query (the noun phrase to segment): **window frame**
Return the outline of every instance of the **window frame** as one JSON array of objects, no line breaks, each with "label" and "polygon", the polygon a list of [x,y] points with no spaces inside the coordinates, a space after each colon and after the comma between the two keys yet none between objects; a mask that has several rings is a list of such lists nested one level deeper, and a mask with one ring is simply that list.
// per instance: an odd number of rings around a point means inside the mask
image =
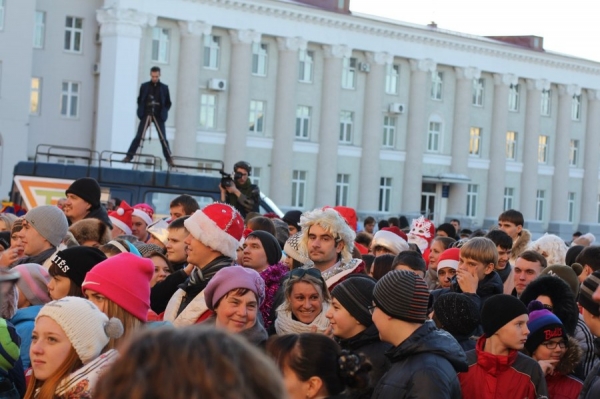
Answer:
[{"label": "window frame", "polygon": [[381,176],[380,179],[379,193],[378,210],[380,212],[390,212],[391,199],[392,189],[392,181],[393,183],[392,177]]},{"label": "window frame", "polygon": [[[34,49],[43,49],[45,44],[45,38],[46,16],[46,12],[44,11],[36,10],[34,16],[34,23],[33,46]],[[38,18],[41,14],[41,24]]]},{"label": "window frame", "polygon": [[542,190],[538,189],[536,193],[536,199],[535,216],[535,220],[540,222],[543,221],[544,216],[545,196],[545,190]]},{"label": "window frame", "polygon": [[[506,134],[506,152],[505,156],[507,160],[516,161],[517,159],[518,132],[514,131],[507,131]],[[509,139],[509,137],[512,133],[513,137]]]},{"label": "window frame", "polygon": [[268,72],[268,49],[269,47],[267,43],[262,42],[258,43],[252,43],[252,65],[251,67],[253,76],[266,77]]},{"label": "window frame", "polygon": [[[158,26],[154,26],[152,32],[151,61],[156,63],[165,64],[169,64],[170,54],[171,30],[168,28]],[[156,44],[156,55],[155,52],[155,42]]]},{"label": "window frame", "polygon": [[256,100],[250,100],[249,124],[249,128],[248,132],[253,134],[264,135],[266,129],[265,128],[266,101]]},{"label": "window frame", "polygon": [[[29,115],[34,116],[39,116],[41,113],[41,103],[42,83],[43,81],[41,77],[35,77],[35,76],[31,78],[30,93],[30,100]],[[33,106],[34,96],[36,97],[36,106],[34,111]],[[37,80],[37,87],[34,87],[34,80]],[[62,102],[62,97],[61,100]]]},{"label": "window frame", "polygon": [[541,97],[541,105],[540,114],[543,116],[551,116],[552,94],[551,88],[547,90],[542,90]]},{"label": "window frame", "polygon": [[[218,99],[215,94],[205,93],[200,93],[200,105],[198,125],[200,128],[207,129],[216,129],[217,125],[217,115]],[[213,100],[211,105],[210,102],[204,101],[206,99],[210,99],[211,97]],[[208,122],[210,118],[210,123],[202,123],[204,118]]]},{"label": "window frame", "polygon": [[393,115],[384,115],[383,119],[383,127],[382,148],[395,148],[396,132],[397,120],[399,119]]},{"label": "window frame", "polygon": [[[83,54],[83,28],[84,18],[67,15],[65,18],[65,26],[63,47],[63,51],[67,53],[76,54]],[[77,36],[79,39],[79,49],[75,49],[77,42]],[[81,21],[81,27],[77,29],[77,21]],[[69,42],[68,49],[66,46],[67,36],[69,36]],[[68,24],[69,18],[71,18],[72,23],[70,27]]]},{"label": "window frame", "polygon": [[311,50],[306,49],[299,52],[299,72],[298,81],[302,83],[312,83],[313,81],[314,62],[315,52]]},{"label": "window frame", "polygon": [[221,36],[209,34],[204,36],[203,43],[203,68],[211,70],[218,70],[220,66],[221,44]]},{"label": "window frame", "polygon": [[354,112],[345,110],[340,110],[340,119],[339,144],[345,144],[349,145],[353,144],[353,134],[354,116]]},{"label": "window frame", "polygon": [[[441,139],[443,128],[443,124],[441,121],[433,120],[429,120],[428,126],[427,141],[427,152],[434,153],[439,153],[441,148]],[[432,130],[432,124],[435,124],[439,126],[439,131]]]},{"label": "window frame", "polygon": [[432,100],[439,101],[443,101],[443,82],[444,74],[442,71],[434,70],[431,74],[431,89],[430,96]]},{"label": "window frame", "polygon": [[301,170],[292,170],[292,196],[291,207],[304,208],[306,200],[306,196],[307,178],[308,172]]},{"label": "window frame", "polygon": [[298,105],[296,108],[296,118],[295,135],[295,139],[302,140],[310,140],[310,127],[312,110],[310,106],[302,105]]},{"label": "window frame", "polygon": [[336,177],[336,201],[335,199],[336,206],[348,206],[350,190],[350,174],[338,173]]},{"label": "window frame", "polygon": [[400,78],[400,65],[398,64],[388,63],[390,64],[386,64],[386,72],[385,89],[385,93],[388,94],[394,95],[398,94],[398,86]]},{"label": "window frame", "polygon": [[[80,110],[79,101],[81,94],[81,82],[73,81],[62,81],[61,89],[61,93],[60,114],[62,118],[67,119],[79,119],[79,112]],[[73,102],[73,98],[75,98],[76,109],[76,113],[73,117],[72,112]],[[66,95],[66,106],[65,113],[63,113],[63,104],[65,100]],[[73,95],[73,85],[77,85],[77,91]],[[64,84],[68,84],[66,92],[64,89]]]},{"label": "window frame", "polygon": [[503,210],[505,211],[510,209],[514,209],[514,187],[505,187],[504,189],[503,206]]},{"label": "window frame", "polygon": [[[541,164],[547,164],[548,162],[548,158],[549,150],[548,152],[549,142],[549,136],[545,135],[539,135],[538,140],[538,163]],[[543,143],[541,142],[544,141]]]},{"label": "window frame", "polygon": [[478,127],[474,127],[470,127],[469,151],[469,157],[481,157],[481,147],[482,139],[481,134],[482,128]]},{"label": "window frame", "polygon": [[484,107],[485,82],[485,78],[480,78],[478,79],[473,79],[472,105],[478,107]]},{"label": "window frame", "polygon": [[479,190],[479,184],[468,184],[467,189],[467,198],[466,211],[465,216],[472,218],[477,218],[477,202]]},{"label": "window frame", "polygon": [[582,104],[581,103],[581,95],[573,95],[572,99],[571,108],[571,120],[574,121],[580,121],[581,119]]},{"label": "window frame", "polygon": [[508,110],[511,112],[519,112],[520,104],[520,86],[517,82],[517,84],[511,84],[509,87],[508,106]]},{"label": "window frame", "polygon": [[356,89],[356,84],[357,68],[358,62],[356,57],[343,57],[342,62],[342,89],[352,90]]}]

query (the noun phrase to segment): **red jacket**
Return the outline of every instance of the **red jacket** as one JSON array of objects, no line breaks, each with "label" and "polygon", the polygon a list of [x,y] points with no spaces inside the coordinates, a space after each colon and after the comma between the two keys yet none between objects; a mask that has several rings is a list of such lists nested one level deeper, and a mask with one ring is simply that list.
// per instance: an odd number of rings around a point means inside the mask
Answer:
[{"label": "red jacket", "polygon": [[555,375],[547,375],[546,379],[548,390],[548,399],[578,399],[583,386],[583,383],[578,379],[570,375],[566,375],[555,372]]},{"label": "red jacket", "polygon": [[484,351],[486,337],[482,336],[477,343],[476,349],[466,352],[469,371],[458,374],[464,399],[505,399],[510,398],[527,399],[538,399],[547,398],[547,388],[543,373],[538,363],[531,358],[517,351],[512,350],[508,356],[498,356]]}]

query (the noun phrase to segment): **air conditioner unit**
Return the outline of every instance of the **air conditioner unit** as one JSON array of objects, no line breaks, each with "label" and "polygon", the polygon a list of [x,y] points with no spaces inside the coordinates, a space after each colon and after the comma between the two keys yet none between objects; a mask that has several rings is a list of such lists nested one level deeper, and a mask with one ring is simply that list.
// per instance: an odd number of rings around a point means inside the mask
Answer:
[{"label": "air conditioner unit", "polygon": [[358,65],[358,67],[359,71],[367,73],[370,72],[370,64],[366,62],[360,62]]},{"label": "air conditioner unit", "polygon": [[208,81],[208,89],[218,91],[225,91],[227,86],[227,82],[225,79],[221,79],[213,78]]},{"label": "air conditioner unit", "polygon": [[94,63],[93,68],[93,73],[94,75],[98,75],[100,72],[100,63]]},{"label": "air conditioner unit", "polygon": [[389,111],[390,113],[401,114],[405,112],[405,104],[399,103],[391,103],[389,106]]}]

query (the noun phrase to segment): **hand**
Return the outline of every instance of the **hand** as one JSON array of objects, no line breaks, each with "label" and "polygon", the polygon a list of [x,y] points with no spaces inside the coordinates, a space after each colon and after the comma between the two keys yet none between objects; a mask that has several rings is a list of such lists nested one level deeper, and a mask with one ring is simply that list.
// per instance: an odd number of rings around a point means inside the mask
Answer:
[{"label": "hand", "polygon": [[219,183],[219,188],[222,195],[225,195],[227,192],[227,190],[220,184]]},{"label": "hand", "polygon": [[472,273],[466,270],[458,269],[456,275],[456,279],[463,293],[470,293],[475,294],[478,286],[479,281],[477,277],[474,272]]},{"label": "hand", "polygon": [[539,360],[538,362],[545,376],[548,375],[553,375],[555,366],[558,361],[559,360]]},{"label": "hand", "polygon": [[0,266],[5,266],[7,267],[11,265],[16,261],[18,260],[19,256],[18,257],[19,248],[10,248],[2,252],[0,256]]},{"label": "hand", "polygon": [[233,193],[235,195],[239,197],[240,193],[241,194],[239,190],[234,186],[236,185],[232,185],[225,188],[228,193]]}]

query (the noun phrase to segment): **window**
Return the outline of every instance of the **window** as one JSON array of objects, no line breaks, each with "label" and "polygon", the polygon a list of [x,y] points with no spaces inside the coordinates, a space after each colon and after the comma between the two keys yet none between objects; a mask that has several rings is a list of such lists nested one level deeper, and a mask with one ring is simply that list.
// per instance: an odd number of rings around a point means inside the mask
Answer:
[{"label": "window", "polygon": [[296,126],[295,137],[299,139],[309,139],[310,125],[311,108],[307,106],[298,106],[296,114]]},{"label": "window", "polygon": [[381,212],[390,212],[391,195],[392,183],[392,178],[388,177],[381,177],[380,179],[379,202],[379,206],[378,210]]},{"label": "window", "polygon": [[575,214],[574,216],[575,210],[575,193],[573,192],[569,192],[568,195],[568,221],[572,223],[574,222]]},{"label": "window", "polygon": [[432,152],[439,152],[440,144],[441,126],[441,122],[431,121],[430,120],[429,124],[427,144],[427,151]]},{"label": "window", "polygon": [[264,120],[265,102],[252,100],[250,103],[249,128],[249,131],[253,133],[264,133]]},{"label": "window", "polygon": [[508,131],[506,134],[506,159],[509,160],[516,160],[517,135],[517,133],[513,131]]},{"label": "window", "polygon": [[81,53],[82,49],[82,40],[83,28],[82,30],[83,19],[75,17],[67,16],[66,19],[64,41],[64,50],[67,51],[77,53]]},{"label": "window", "polygon": [[478,189],[478,185],[472,184],[468,184],[467,198],[467,202],[466,217],[476,217],[477,213],[477,201]]},{"label": "window", "polygon": [[481,154],[481,128],[475,127],[471,127],[470,130],[469,155],[472,156],[479,157]]},{"label": "window", "polygon": [[305,171],[294,170],[292,180],[292,198],[291,205],[294,207],[304,207],[305,200],[306,184],[306,178],[307,172]]},{"label": "window", "polygon": [[541,115],[546,116],[550,116],[551,110],[551,90],[543,90],[541,94]]},{"label": "window", "polygon": [[45,31],[45,12],[41,11],[35,11],[34,24],[33,47],[38,49],[44,47]]},{"label": "window", "polygon": [[395,133],[397,118],[393,116],[384,116],[383,129],[383,147],[389,148],[393,148],[395,145]]},{"label": "window", "polygon": [[340,111],[340,129],[339,142],[346,144],[352,144],[352,138],[353,116],[353,112],[349,111]]},{"label": "window", "polygon": [[169,59],[169,51],[170,33],[169,29],[158,27],[154,27],[152,33],[152,51],[151,60],[155,62],[168,63]]},{"label": "window", "polygon": [[570,166],[577,167],[578,161],[579,144],[579,140],[570,140],[569,164]]},{"label": "window", "polygon": [[355,85],[356,69],[357,59],[353,57],[348,58],[344,56],[343,60],[342,73],[342,88],[347,89],[354,89]]},{"label": "window", "polygon": [[518,112],[519,110],[519,85],[517,84],[515,85],[510,85],[509,92],[509,105],[508,107],[509,111]]},{"label": "window", "polygon": [[75,82],[66,81],[62,83],[61,108],[61,116],[68,118],[78,118],[78,106],[80,90],[80,84]]},{"label": "window", "polygon": [[31,81],[30,104],[30,115],[40,115],[41,83],[41,78],[36,77],[32,77]]},{"label": "window", "polygon": [[478,79],[473,79],[473,82],[472,105],[476,106],[481,107],[483,106],[484,90],[484,80],[485,79],[482,78]]},{"label": "window", "polygon": [[543,221],[544,211],[544,203],[545,191],[543,190],[537,190],[536,199],[536,205],[535,216],[537,221]]},{"label": "window", "polygon": [[548,157],[548,136],[542,135],[539,136],[538,147],[538,163],[545,164],[547,163]]},{"label": "window", "polygon": [[299,81],[301,82],[308,83],[312,82],[313,72],[314,55],[314,51],[304,50],[299,52]]},{"label": "window", "polygon": [[514,188],[509,187],[505,187],[504,192],[504,205],[503,210],[505,211],[511,209],[515,209],[513,208],[514,198]]},{"label": "window", "polygon": [[388,94],[398,94],[398,83],[400,70],[400,66],[396,64],[387,64],[386,69],[386,75],[385,92]]},{"label": "window", "polygon": [[204,55],[203,64],[204,68],[209,69],[219,69],[220,46],[221,39],[219,36],[209,35],[204,35]]},{"label": "window", "polygon": [[251,184],[253,184],[259,186],[260,186],[261,174],[261,168],[259,167],[252,167],[252,174],[250,177]]},{"label": "window", "polygon": [[5,8],[5,0],[0,0],[0,30],[3,30],[4,26]]},{"label": "window", "polygon": [[572,120],[577,121],[579,121],[581,116],[581,95],[574,95],[572,99],[572,105],[571,116]]},{"label": "window", "polygon": [[431,92],[431,98],[435,100],[441,100],[442,98],[443,80],[443,73],[438,71],[433,71],[432,73]]},{"label": "window", "polygon": [[350,175],[348,174],[337,174],[336,189],[336,206],[348,206],[349,188]]},{"label": "window", "polygon": [[199,123],[200,127],[205,128],[211,129],[216,127],[216,96],[209,94],[201,94],[200,103],[200,118]]},{"label": "window", "polygon": [[264,43],[253,43],[252,50],[252,74],[258,76],[266,76],[267,72],[267,67],[268,45]]}]

